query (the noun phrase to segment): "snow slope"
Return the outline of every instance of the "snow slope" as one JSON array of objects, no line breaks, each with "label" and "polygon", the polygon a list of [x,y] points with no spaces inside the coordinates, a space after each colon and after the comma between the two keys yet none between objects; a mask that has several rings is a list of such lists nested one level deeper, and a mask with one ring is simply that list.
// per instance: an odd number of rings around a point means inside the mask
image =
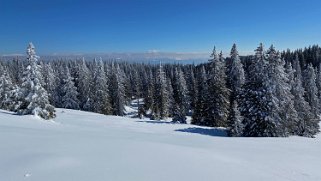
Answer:
[{"label": "snow slope", "polygon": [[53,121],[46,121],[30,116],[19,116],[13,115],[9,112],[0,110],[0,181],[19,181],[23,180],[38,181],[163,181],[187,181],[228,180],[279,181],[283,180],[300,181],[321,181],[321,135],[314,139],[297,137],[283,138],[226,138],[224,130],[187,125],[181,125],[152,121],[101,115],[92,113],[71,110],[57,109],[57,118]]}]

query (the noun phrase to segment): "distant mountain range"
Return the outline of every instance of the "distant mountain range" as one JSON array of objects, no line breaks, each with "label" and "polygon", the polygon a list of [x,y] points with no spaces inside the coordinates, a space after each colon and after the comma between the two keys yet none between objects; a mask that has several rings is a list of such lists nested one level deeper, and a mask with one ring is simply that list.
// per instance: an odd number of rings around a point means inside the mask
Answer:
[{"label": "distant mountain range", "polygon": [[[68,60],[72,59],[75,60],[79,59],[92,60],[101,58],[105,60],[126,61],[131,62],[158,63],[160,62],[167,63],[192,63],[197,64],[205,62],[209,59],[209,53],[196,52],[192,53],[178,52],[165,52],[149,51],[151,52],[135,53],[101,53],[67,54],[60,54],[44,55],[40,56],[40,59],[48,61],[53,60],[61,59],[62,60]],[[26,57],[21,54],[11,54],[9,55],[1,55],[0,58],[2,60],[11,60],[15,58],[22,59]]]}]

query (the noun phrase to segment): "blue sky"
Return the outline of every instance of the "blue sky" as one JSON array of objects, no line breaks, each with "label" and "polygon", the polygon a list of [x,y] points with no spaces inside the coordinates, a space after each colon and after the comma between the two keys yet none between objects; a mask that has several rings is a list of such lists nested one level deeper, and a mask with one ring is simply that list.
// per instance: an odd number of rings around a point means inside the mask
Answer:
[{"label": "blue sky", "polygon": [[32,41],[36,46],[39,54],[68,53],[124,52],[145,52],[151,50],[156,50],[164,52],[209,52],[214,45],[227,52],[233,44],[237,42],[240,52],[252,52],[261,41],[268,46],[273,43],[279,49],[289,48],[293,49],[314,44],[321,44],[321,0],[315,0],[202,0],[94,0],[89,1],[79,0],[0,0],[0,54],[24,53],[27,42]]}]

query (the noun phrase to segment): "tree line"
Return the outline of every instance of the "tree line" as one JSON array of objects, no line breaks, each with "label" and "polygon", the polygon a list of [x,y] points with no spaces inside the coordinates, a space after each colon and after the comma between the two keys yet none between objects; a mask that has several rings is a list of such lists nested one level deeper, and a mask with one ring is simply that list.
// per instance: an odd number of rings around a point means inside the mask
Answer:
[{"label": "tree line", "polygon": [[101,59],[87,60],[61,60],[49,61],[41,60],[36,54],[34,45],[30,43],[27,48],[27,60],[0,61],[0,108],[12,111],[22,115],[29,114],[37,115],[45,119],[55,118],[55,107],[89,111],[109,115],[125,116],[125,107],[134,99],[140,100],[143,104],[138,103],[139,109],[137,117],[148,117],[159,120],[171,117],[174,123],[186,123],[186,116],[192,116],[192,124],[213,127],[226,127],[230,136],[273,137],[283,137],[293,135],[312,137],[319,132],[319,126],[321,107],[321,69],[320,62],[321,48],[314,46],[301,50],[279,52],[272,46],[266,50],[261,43],[255,50],[255,55],[240,57],[236,45],[233,45],[229,57],[225,57],[214,48],[208,63],[198,65],[166,64],[155,65],[140,63],[129,63],[110,60],[105,61]]}]

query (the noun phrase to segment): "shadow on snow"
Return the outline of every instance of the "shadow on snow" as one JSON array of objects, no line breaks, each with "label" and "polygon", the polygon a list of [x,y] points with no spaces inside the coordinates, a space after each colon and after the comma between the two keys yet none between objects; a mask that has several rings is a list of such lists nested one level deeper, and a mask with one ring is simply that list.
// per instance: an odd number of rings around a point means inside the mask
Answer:
[{"label": "shadow on snow", "polygon": [[18,115],[15,113],[13,113],[0,110],[0,113],[4,114],[13,115]]},{"label": "shadow on snow", "polygon": [[159,124],[175,124],[177,123],[169,122],[162,121],[158,121],[154,120],[156,121],[135,121],[138,122],[146,123]]},{"label": "shadow on snow", "polygon": [[175,131],[188,133],[192,133],[204,135],[210,136],[223,137],[227,137],[227,134],[225,129],[215,128],[205,128],[193,127],[189,127],[191,128],[179,129],[175,130]]}]

